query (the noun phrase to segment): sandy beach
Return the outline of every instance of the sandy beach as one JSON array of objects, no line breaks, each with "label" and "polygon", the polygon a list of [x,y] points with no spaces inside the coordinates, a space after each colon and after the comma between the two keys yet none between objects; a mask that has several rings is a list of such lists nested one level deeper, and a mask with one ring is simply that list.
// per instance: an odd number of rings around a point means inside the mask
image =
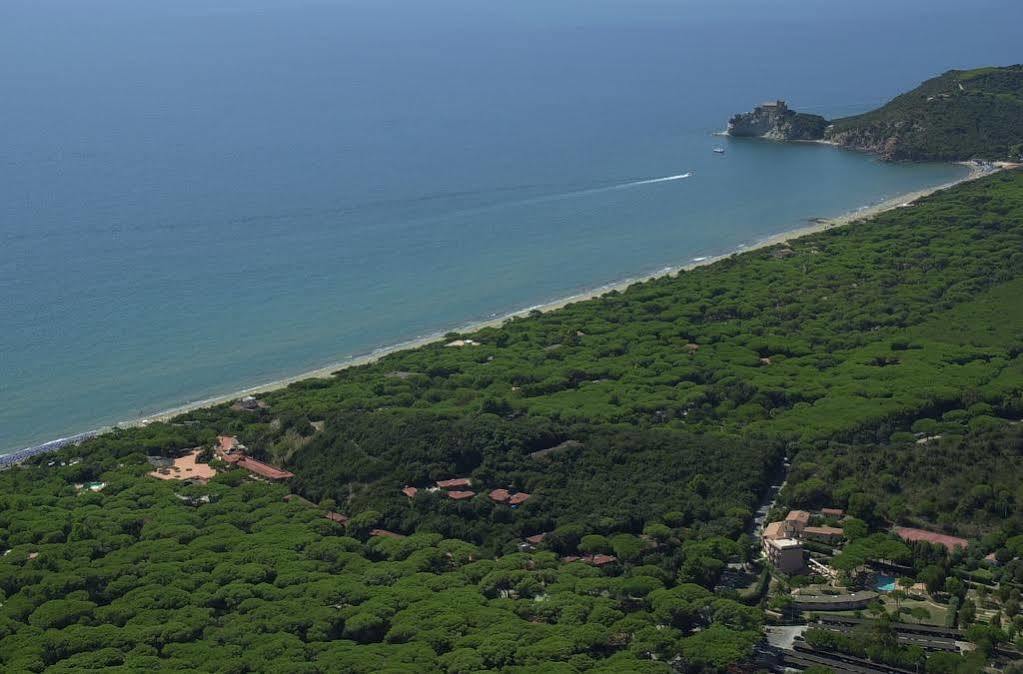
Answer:
[{"label": "sandy beach", "polygon": [[[891,209],[906,206],[919,199],[940,190],[1011,167],[1005,164],[978,164],[963,162],[970,172],[957,180],[897,196],[867,207],[863,207],[829,219],[815,218],[808,224],[779,233],[719,255],[696,258],[684,264],[660,269],[650,274],[624,279],[543,304],[528,307],[491,319],[469,323],[419,338],[380,348],[366,354],[356,356],[292,376],[225,394],[191,402],[159,413],[117,423],[117,427],[124,428],[143,425],[156,421],[165,421],[187,412],[228,402],[246,396],[272,392],[304,379],[329,377],[338,370],[372,363],[389,354],[406,349],[412,349],[443,340],[445,334],[452,331],[467,333],[487,327],[497,327],[512,318],[526,316],[535,311],[545,312],[557,310],[569,304],[596,298],[613,290],[622,291],[634,284],[709,265],[731,256],[775,245],[792,239],[861,221]],[[100,429],[74,437],[89,437],[105,431],[110,427]],[[39,449],[40,445],[26,450]]]},{"label": "sandy beach", "polygon": [[622,291],[634,284],[712,264],[730,256],[771,246],[793,239],[860,221],[890,210],[904,206],[940,190],[990,174],[1009,166],[1006,165],[979,165],[963,161],[970,173],[957,180],[908,193],[828,219],[816,219],[810,224],[785,231],[724,254],[696,259],[685,264],[661,269],[653,273],[619,281],[540,305],[525,308],[491,319],[470,323],[431,335],[381,348],[369,353],[333,363],[327,366],[261,385],[191,403],[142,419],[132,420],[118,424],[123,427],[154,421],[162,421],[195,409],[224,403],[241,397],[274,391],[305,379],[330,376],[341,369],[368,364],[397,351],[416,348],[442,340],[448,332],[468,333],[487,327],[497,327],[512,318],[526,316],[534,311],[548,312],[556,310],[569,304],[596,298],[613,290]]}]

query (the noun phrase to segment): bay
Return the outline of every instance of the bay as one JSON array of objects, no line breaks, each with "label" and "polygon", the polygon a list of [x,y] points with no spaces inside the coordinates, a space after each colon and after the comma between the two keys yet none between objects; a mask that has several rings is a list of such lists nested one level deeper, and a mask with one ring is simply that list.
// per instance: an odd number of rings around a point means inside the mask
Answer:
[{"label": "bay", "polygon": [[769,235],[958,177],[961,166],[886,164],[866,155],[816,145],[727,140],[713,136],[733,113],[781,96],[798,109],[834,117],[866,110],[944,70],[1019,61],[1014,32],[1023,19],[1023,6],[1002,0],[829,3],[686,0],[525,2],[304,0],[5,0],[0,9],[0,447],[8,450],[284,377],[391,344],[750,244]]}]

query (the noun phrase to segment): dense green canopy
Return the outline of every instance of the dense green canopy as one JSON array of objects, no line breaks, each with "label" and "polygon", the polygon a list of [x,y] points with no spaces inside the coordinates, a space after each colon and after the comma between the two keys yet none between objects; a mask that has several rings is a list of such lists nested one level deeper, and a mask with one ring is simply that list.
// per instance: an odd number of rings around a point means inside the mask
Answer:
[{"label": "dense green canopy", "polygon": [[990,67],[964,71],[952,70],[925,82],[915,89],[899,96],[880,108],[864,114],[835,120],[824,136],[831,141],[878,152],[888,159],[947,160],[983,159],[1020,161],[1023,156],[1023,64],[1004,67]]},{"label": "dense green canopy", "polygon": [[[727,565],[748,557],[754,548],[744,531],[762,494],[790,455],[794,472],[782,499],[809,507],[838,504],[863,520],[847,558],[904,557],[907,547],[876,531],[893,523],[959,525],[1007,558],[1023,548],[1017,426],[1023,409],[1023,173],[1005,173],[952,189],[873,220],[727,259],[717,264],[470,335],[479,346],[429,345],[264,396],[267,408],[249,412],[223,406],[195,412],[168,423],[113,433],[0,473],[0,666],[10,671],[173,668],[224,671],[614,671],[716,671],[747,657],[761,629],[757,594],[721,588]],[[254,482],[241,470],[226,471],[204,487],[152,480],[145,457],[213,444],[217,433],[237,434],[253,453],[296,472],[291,488],[317,504],[283,499],[289,488]],[[921,579],[956,589],[946,558],[912,548]],[[457,502],[426,489],[437,479],[471,476],[476,497]],[[954,465],[956,458],[995,462],[943,478],[941,493],[929,493],[922,483]],[[487,498],[495,487],[531,495],[515,508]],[[518,551],[525,535],[547,533],[537,551]],[[607,554],[614,558],[604,565],[560,558]],[[322,517],[327,509],[352,516],[347,528]],[[403,539],[370,536],[375,527],[409,535]],[[99,493],[75,486],[95,480],[107,483]],[[399,491],[407,484],[422,488],[413,499]]]},{"label": "dense green canopy", "polygon": [[[916,445],[913,433],[952,436],[993,429],[1023,415],[1023,314],[1016,303],[1023,288],[1023,177],[1015,172],[964,185],[861,224],[800,239],[787,246],[737,256],[714,266],[633,286],[629,291],[471,335],[481,346],[457,348],[438,345],[392,355],[377,363],[266,396],[271,408],[258,419],[219,408],[194,415],[205,425],[241,432],[246,442],[294,468],[297,488],[316,500],[328,496],[356,511],[373,508],[387,526],[407,531],[421,526],[506,552],[523,536],[570,523],[639,532],[642,524],[669,511],[705,534],[736,535],[782,455],[806,450],[807,470],[797,474],[808,506],[850,499],[849,489],[835,491],[843,476],[827,475],[828,488],[814,491],[814,452],[839,444],[868,456],[893,443],[892,455],[911,445],[918,456],[941,451],[945,444]],[[493,506],[484,495],[467,504],[422,494],[410,503],[399,491],[402,485],[471,474],[482,491],[497,487],[525,490],[534,496],[517,511]],[[949,493],[954,498],[973,486],[960,479]],[[294,430],[324,420],[323,432]],[[529,454],[550,448],[551,453],[535,458]]]},{"label": "dense green canopy", "polygon": [[[475,546],[426,532],[403,538],[353,539],[341,526],[323,518],[321,509],[283,500],[284,488],[217,476],[209,485],[188,487],[139,476],[146,468],[134,461],[123,467],[88,458],[109,483],[100,494],[74,488],[75,467],[18,469],[5,474],[0,531],[10,550],[0,561],[0,659],[6,671],[64,671],[101,667],[128,672],[155,668],[237,672],[252,671],[368,672],[384,671],[463,672],[561,663],[571,671],[594,668],[605,657],[614,671],[668,671],[649,657],[672,657],[681,651],[713,669],[745,656],[759,633],[760,611],[691,584],[675,584],[656,550],[645,556],[649,566],[634,565],[610,574],[580,562],[564,564],[550,551],[481,560]],[[715,639],[689,635],[713,624]]]}]

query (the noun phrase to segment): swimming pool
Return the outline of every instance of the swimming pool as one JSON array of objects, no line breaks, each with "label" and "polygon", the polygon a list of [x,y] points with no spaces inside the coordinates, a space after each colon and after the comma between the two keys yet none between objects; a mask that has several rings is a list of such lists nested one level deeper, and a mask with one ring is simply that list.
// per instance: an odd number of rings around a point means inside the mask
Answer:
[{"label": "swimming pool", "polygon": [[896,577],[881,574],[876,577],[873,584],[873,589],[880,592],[890,592],[896,589]]}]

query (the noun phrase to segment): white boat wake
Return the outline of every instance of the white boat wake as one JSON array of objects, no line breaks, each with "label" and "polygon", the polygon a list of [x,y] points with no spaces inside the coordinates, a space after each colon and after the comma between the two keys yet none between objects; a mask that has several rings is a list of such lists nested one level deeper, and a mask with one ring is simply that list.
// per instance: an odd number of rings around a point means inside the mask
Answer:
[{"label": "white boat wake", "polygon": [[574,190],[509,201],[501,201],[494,203],[450,211],[442,214],[413,219],[418,224],[423,224],[439,220],[482,214],[502,209],[550,203],[574,199],[581,197],[657,184],[684,180],[693,176],[692,171],[681,174],[637,180],[628,182]]},{"label": "white boat wake", "polygon": [[680,180],[688,178],[693,174],[689,172],[682,174],[662,177],[637,181],[614,186],[614,189],[621,189],[636,186],[660,183]]},{"label": "white boat wake", "polygon": [[541,197],[533,201],[548,201],[614,191],[655,184],[677,181],[689,178],[692,174],[690,171],[682,174],[653,178],[646,179],[600,187],[573,191],[546,197]]}]

